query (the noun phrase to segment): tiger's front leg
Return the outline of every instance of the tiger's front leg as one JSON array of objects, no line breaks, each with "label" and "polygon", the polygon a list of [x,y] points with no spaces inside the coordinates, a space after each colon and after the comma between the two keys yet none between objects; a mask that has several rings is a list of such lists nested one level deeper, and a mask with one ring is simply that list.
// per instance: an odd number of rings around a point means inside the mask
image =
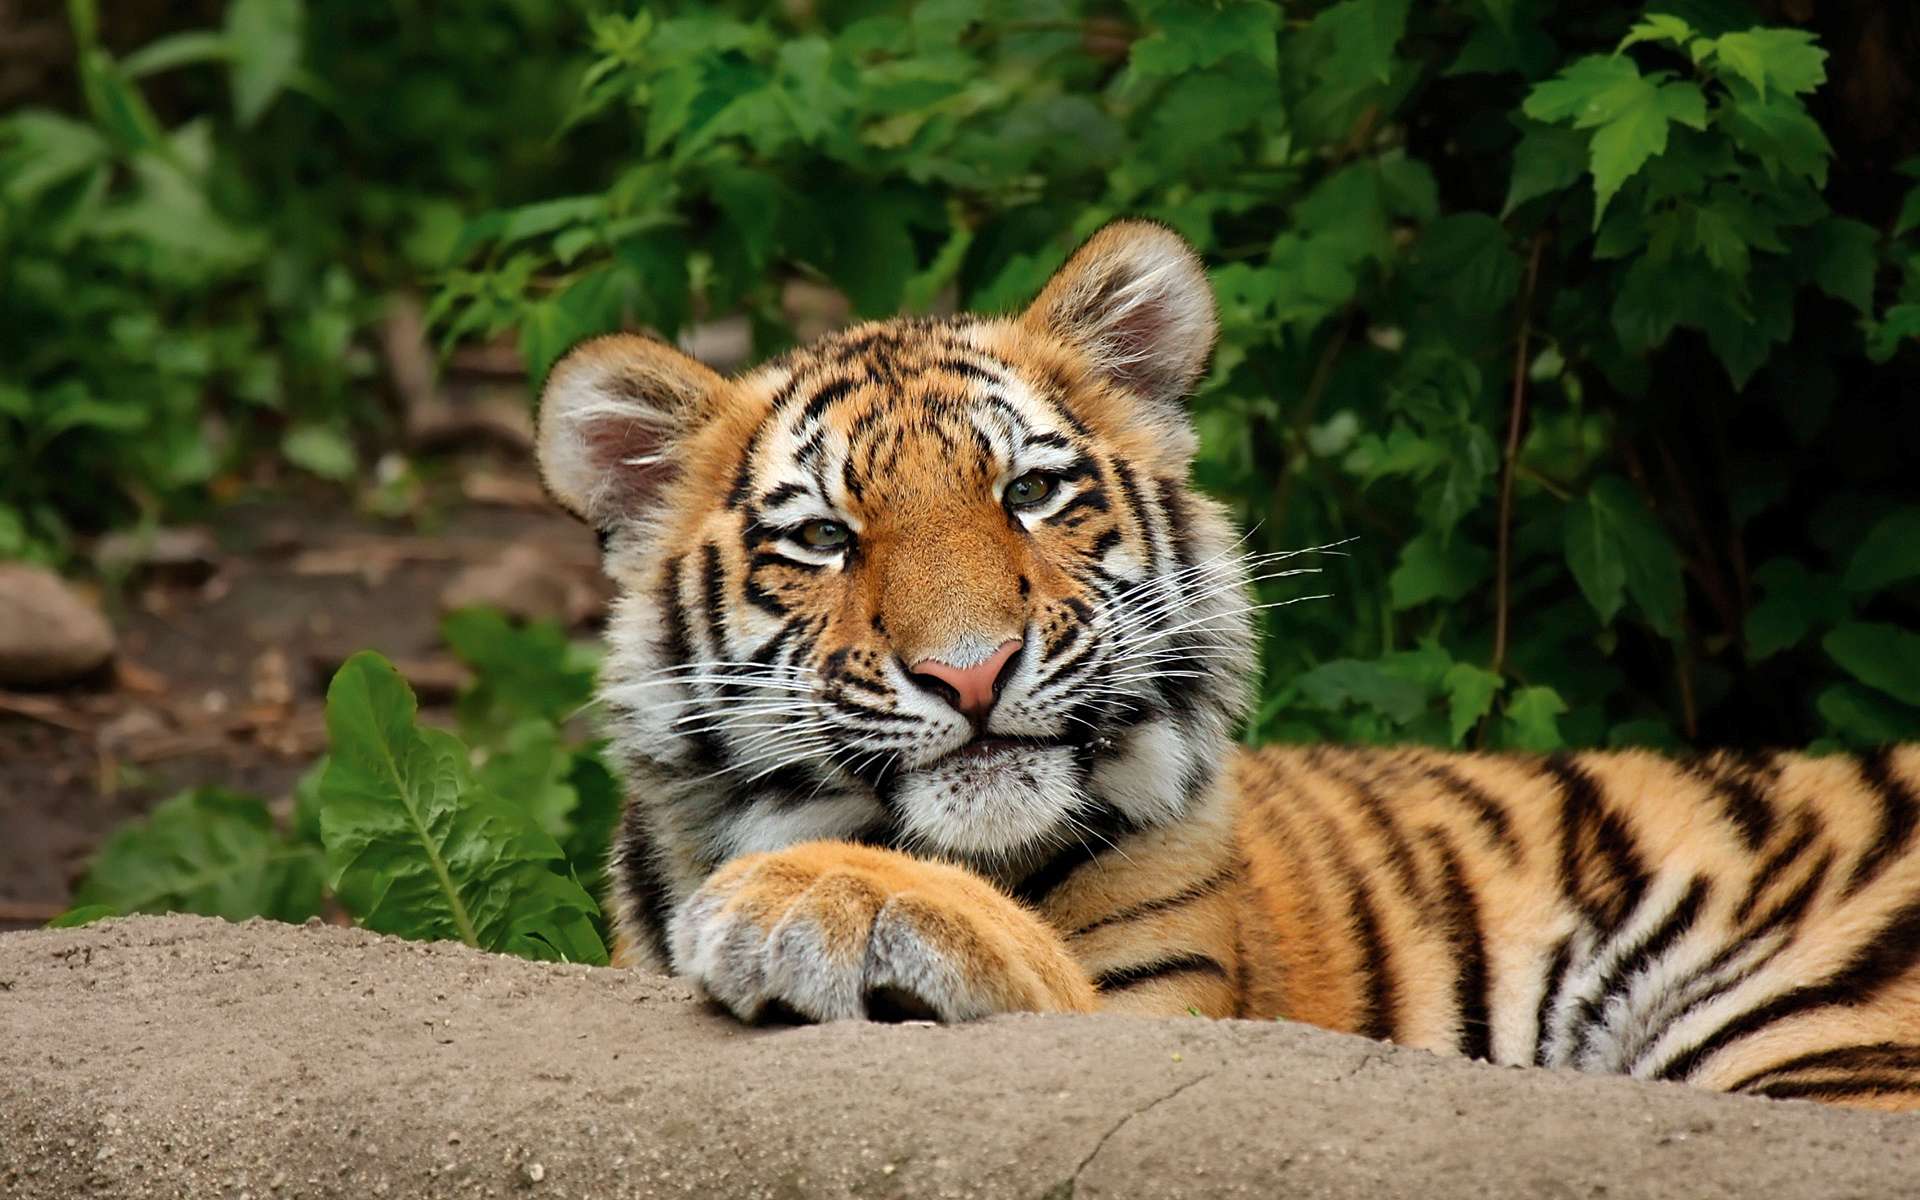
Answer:
[{"label": "tiger's front leg", "polygon": [[989,884],[964,870],[870,847],[834,842],[813,842],[724,863],[675,913],[668,928],[673,965],[744,1021],[781,1007],[816,1021],[906,1014],[955,1021],[1012,1011],[1092,1012],[1098,1004],[1093,986],[1052,929]]}]

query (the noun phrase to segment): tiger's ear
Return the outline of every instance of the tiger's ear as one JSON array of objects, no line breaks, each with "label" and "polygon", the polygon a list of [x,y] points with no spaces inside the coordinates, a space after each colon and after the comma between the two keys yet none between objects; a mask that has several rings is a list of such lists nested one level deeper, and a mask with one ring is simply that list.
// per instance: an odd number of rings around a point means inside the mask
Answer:
[{"label": "tiger's ear", "polygon": [[1173,403],[1187,396],[1205,369],[1217,332],[1215,301],[1202,264],[1192,247],[1170,228],[1145,220],[1118,220],[1103,227],[1054,275],[1020,320],[1076,346],[1108,378],[1130,392],[1154,402]]},{"label": "tiger's ear", "polygon": [[673,443],[699,417],[726,383],[716,372],[663,342],[633,334],[615,334],[592,339],[573,348],[552,369],[543,388],[539,408],[537,438],[540,470],[550,492],[565,507],[596,528],[606,530],[641,511],[679,471]]}]

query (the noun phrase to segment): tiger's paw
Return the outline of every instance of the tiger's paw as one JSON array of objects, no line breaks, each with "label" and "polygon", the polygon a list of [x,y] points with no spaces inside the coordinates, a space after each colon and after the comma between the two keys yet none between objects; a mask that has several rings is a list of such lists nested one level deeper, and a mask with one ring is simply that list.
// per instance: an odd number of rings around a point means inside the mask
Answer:
[{"label": "tiger's paw", "polygon": [[1050,928],[983,880],[963,870],[869,847],[818,841],[723,864],[677,911],[668,926],[673,965],[741,1019],[751,1021],[784,1011],[816,1021],[856,1018],[929,1017],[953,1022],[1008,1011],[1086,1012],[1096,1007],[1093,987]]}]

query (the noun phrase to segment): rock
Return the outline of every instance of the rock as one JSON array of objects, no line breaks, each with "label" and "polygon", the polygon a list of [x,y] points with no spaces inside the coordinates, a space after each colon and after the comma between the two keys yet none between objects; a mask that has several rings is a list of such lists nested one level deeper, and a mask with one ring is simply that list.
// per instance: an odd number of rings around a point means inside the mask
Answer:
[{"label": "rock", "polygon": [[1913,1116],[1860,1112],[1570,1072],[1492,1067],[1282,1022],[1014,1015],[955,1026],[862,1023],[748,1029],[717,1013],[683,984],[647,972],[525,962],[447,944],[421,945],[347,929],[165,916],[0,936],[0,1191],[16,1200],[94,1196],[511,1197],[1025,1197],[1316,1197],[1322,1200],[1517,1200],[1535,1197],[1725,1198],[1893,1197],[1914,1195],[1920,1148]]},{"label": "rock", "polygon": [[578,563],[560,561],[531,544],[518,544],[508,547],[496,559],[464,568],[444,586],[440,599],[441,610],[449,612],[466,607],[491,607],[522,620],[553,620],[565,626],[576,625],[602,612],[606,600],[596,573],[585,572]]},{"label": "rock", "polygon": [[25,563],[0,563],[0,686],[47,687],[71,682],[101,667],[112,655],[116,646],[113,629],[94,603],[51,571]]},{"label": "rock", "polygon": [[208,529],[201,527],[163,527],[144,531],[118,532],[105,535],[95,543],[92,557],[97,568],[108,575],[130,575],[141,573],[183,585],[197,584],[212,576],[219,567],[221,555],[217,541]]}]

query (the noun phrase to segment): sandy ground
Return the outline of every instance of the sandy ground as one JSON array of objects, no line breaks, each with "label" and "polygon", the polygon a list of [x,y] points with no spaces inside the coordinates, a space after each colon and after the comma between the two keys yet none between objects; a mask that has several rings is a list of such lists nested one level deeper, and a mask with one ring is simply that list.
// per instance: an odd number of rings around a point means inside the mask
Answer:
[{"label": "sandy ground", "polygon": [[543,965],[325,926],[244,925],[180,916],[112,921],[86,930],[0,934],[0,1196],[391,1197],[1120,1197],[1888,1197],[1920,1193],[1920,1120],[1709,1094],[1681,1087],[1471,1064],[1282,1023],[1011,1016],[958,1027],[856,1024],[750,1030],[716,1014],[678,982],[642,973]]}]

